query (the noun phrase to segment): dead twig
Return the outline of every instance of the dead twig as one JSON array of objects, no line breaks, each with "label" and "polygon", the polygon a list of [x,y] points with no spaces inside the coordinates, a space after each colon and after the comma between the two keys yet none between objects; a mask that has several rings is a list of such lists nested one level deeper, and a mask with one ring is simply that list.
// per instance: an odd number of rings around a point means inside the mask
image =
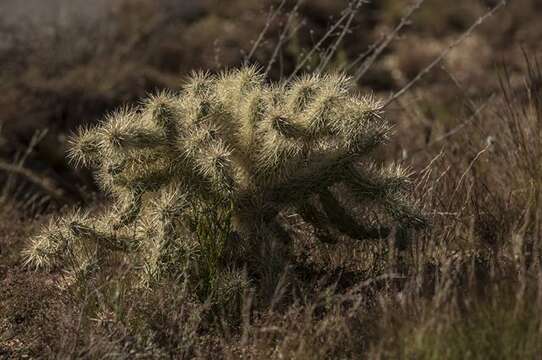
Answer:
[{"label": "dead twig", "polygon": [[456,47],[472,34],[475,29],[482,24],[493,15],[501,8],[507,4],[507,0],[501,0],[498,4],[493,7],[483,15],[478,18],[461,36],[454,41],[445,49],[429,64],[423,69],[409,82],[398,91],[391,95],[387,101],[383,104],[383,108],[388,106],[403,95],[426,75],[436,66],[441,63],[446,56]]},{"label": "dead twig", "polygon": [[[411,156],[449,138],[455,135],[461,131],[470,124],[472,124],[475,120],[479,120],[481,114],[487,106],[489,104],[490,104],[495,97],[495,94],[492,94],[481,104],[472,109],[472,113],[467,119],[463,121],[458,125],[453,128],[442,135],[433,140],[428,142],[425,146],[417,148],[409,152],[409,156]],[[475,104],[472,105],[475,106]]]},{"label": "dead twig", "polygon": [[65,200],[65,192],[56,185],[54,181],[41,175],[39,175],[28,169],[21,166],[10,164],[0,160],[0,170],[12,174],[20,176],[24,178],[28,181],[38,186],[44,190],[48,195],[55,199],[60,200]]},{"label": "dead twig", "polygon": [[349,11],[345,11],[343,15],[333,24],[313,47],[309,51],[297,65],[293,71],[289,76],[286,81],[288,82],[292,81],[292,80],[303,67],[307,61],[311,58],[314,53],[319,50],[324,41],[331,36],[334,32],[349,16],[355,9],[350,9]]},{"label": "dead twig", "polygon": [[360,8],[364,3],[369,3],[365,0],[358,0],[355,4],[350,12],[350,15],[347,21],[340,34],[336,40],[332,45],[325,56],[323,60],[318,67],[319,68],[315,71],[319,73],[324,71],[332,57],[336,52],[338,47],[351,27],[352,22],[358,12]]},{"label": "dead twig", "polygon": [[271,8],[271,10],[265,25],[263,29],[259,34],[250,51],[245,59],[245,63],[249,62],[253,56],[255,52],[259,47],[271,25],[276,18],[279,14],[284,6],[287,0],[282,0],[278,7],[275,9]]},{"label": "dead twig", "polygon": [[288,15],[287,21],[279,37],[278,43],[275,47],[272,55],[270,59],[264,72],[264,75],[266,78],[270,71],[272,66],[275,62],[278,54],[288,36],[288,31],[294,19],[303,0],[298,0],[292,11]]},{"label": "dead twig", "polygon": [[425,0],[417,0],[410,8],[407,12],[402,18],[399,24],[395,27],[393,31],[387,35],[379,46],[375,50],[370,57],[367,58],[361,65],[354,76],[356,82],[360,80],[364,75],[371,67],[379,56],[389,45],[398,35],[402,28],[410,22],[410,19],[416,10],[419,9]]}]

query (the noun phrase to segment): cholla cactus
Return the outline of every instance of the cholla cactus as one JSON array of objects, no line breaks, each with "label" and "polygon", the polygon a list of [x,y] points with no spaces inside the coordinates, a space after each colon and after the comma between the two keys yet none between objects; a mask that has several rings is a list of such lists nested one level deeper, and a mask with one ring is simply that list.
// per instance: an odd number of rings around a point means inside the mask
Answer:
[{"label": "cholla cactus", "polygon": [[[231,270],[236,265],[223,259],[228,250],[224,243],[231,242],[230,251],[242,253],[242,249],[260,249],[266,257],[283,257],[288,246],[288,233],[277,220],[279,212],[294,211],[315,226],[323,239],[336,229],[354,238],[385,237],[389,231],[384,228],[368,228],[356,223],[336,196],[338,187],[358,202],[381,208],[401,228],[423,225],[423,220],[406,198],[409,181],[400,167],[381,169],[368,161],[373,150],[388,139],[391,127],[381,116],[381,105],[371,97],[363,97],[353,94],[351,81],[343,75],[304,76],[290,83],[267,85],[257,70],[249,67],[216,75],[202,73],[194,74],[179,94],[165,92],[152,96],[134,109],[123,109],[106,118],[98,127],[82,129],[73,140],[70,155],[75,163],[95,168],[98,184],[115,199],[114,206],[98,218],[92,218],[79,212],[53,223],[41,234],[36,237],[27,252],[27,263],[38,266],[62,263],[68,255],[87,270],[89,264],[98,264],[113,250],[139,255],[147,281],[173,272],[177,276],[192,274],[191,265],[204,252],[214,252],[213,259]],[[205,238],[221,244],[208,244],[201,240],[201,220],[211,227],[221,225],[226,237],[206,234]],[[201,212],[214,214],[212,219],[202,220]]]}]

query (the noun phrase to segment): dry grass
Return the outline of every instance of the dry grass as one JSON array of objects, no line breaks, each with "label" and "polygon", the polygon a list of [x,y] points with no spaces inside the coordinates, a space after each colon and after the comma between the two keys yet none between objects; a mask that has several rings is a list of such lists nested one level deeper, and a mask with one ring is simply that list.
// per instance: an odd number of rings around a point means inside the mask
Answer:
[{"label": "dry grass", "polygon": [[[265,289],[270,301],[262,303],[249,288],[234,307],[220,309],[190,293],[184,283],[165,281],[150,292],[136,287],[130,282],[131,261],[119,256],[102,275],[77,287],[58,287],[65,282],[63,271],[34,272],[23,268],[19,251],[46,218],[32,218],[19,201],[3,196],[0,209],[0,358],[164,358],[325,359],[348,358],[483,359],[536,358],[542,351],[542,242],[542,69],[537,62],[536,35],[542,32],[536,22],[541,10],[536,1],[522,0],[491,21],[449,56],[443,65],[387,109],[387,115],[396,123],[396,134],[381,158],[397,159],[411,166],[417,180],[415,195],[431,218],[431,228],[411,234],[412,240],[403,250],[390,246],[396,239],[360,242],[343,236],[336,244],[318,242],[313,229],[294,216],[284,219],[295,239],[295,257],[274,289]],[[29,118],[23,125],[38,129],[46,123],[56,127],[25,162],[26,168],[55,180],[55,185],[68,190],[66,183],[89,184],[82,174],[75,176],[64,164],[62,151],[55,155],[49,149],[63,142],[61,134],[78,123],[80,113],[90,119],[113,106],[136,97],[148,87],[133,77],[133,69],[142,67],[125,61],[120,68],[104,55],[83,65],[71,66],[65,77],[50,76],[44,84],[30,69],[22,79],[46,92],[32,92],[10,81],[2,100],[5,119]],[[414,76],[482,13],[481,8],[460,0],[458,8],[439,7],[440,14],[430,10],[440,3],[428,1],[427,8],[413,17],[414,24],[381,55],[360,85],[382,89],[384,95],[397,90]],[[167,29],[169,34],[187,31],[182,45],[207,28],[213,34],[202,35],[206,43],[217,37],[229,44],[217,58],[213,45],[198,41],[186,48],[198,55],[182,64],[174,71],[160,59],[164,53],[179,54],[173,36],[158,45],[147,37],[141,49],[154,43],[153,55],[145,60],[152,86],[176,87],[169,80],[199,64],[213,68],[218,57],[227,65],[242,61],[242,55],[232,50],[236,40],[248,53],[253,39],[242,38],[237,27],[241,23],[261,30],[265,25],[265,13],[250,7],[258,17],[245,15],[236,23],[234,6],[226,10],[205,10],[210,14]],[[366,22],[377,30],[363,35],[347,34],[329,64],[338,68],[395,25],[405,12],[392,1],[368,5],[352,23],[356,30]],[[319,0],[315,8],[301,7],[299,33],[292,33],[270,72],[272,79],[291,72],[305,45],[316,43],[331,21],[321,20],[338,5]],[[14,126],[3,135],[8,163],[18,150],[23,157],[29,138],[13,136]],[[254,56],[263,61],[272,54],[282,27],[271,23],[268,36]],[[47,94],[48,102],[35,101],[36,94]],[[107,64],[105,73],[95,71],[100,64]],[[494,66],[503,57],[507,68]],[[313,40],[306,29],[316,28]],[[521,54],[520,40],[529,51]],[[287,18],[283,13],[275,20],[284,22]],[[18,185],[16,174],[9,183]],[[109,86],[105,78],[120,85]]]}]

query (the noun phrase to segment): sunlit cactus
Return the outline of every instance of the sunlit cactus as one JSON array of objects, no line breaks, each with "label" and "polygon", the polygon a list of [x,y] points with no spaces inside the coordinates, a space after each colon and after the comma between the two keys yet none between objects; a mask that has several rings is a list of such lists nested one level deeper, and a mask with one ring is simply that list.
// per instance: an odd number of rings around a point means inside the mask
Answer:
[{"label": "sunlit cactus", "polygon": [[[54,222],[35,238],[26,252],[28,263],[37,267],[64,263],[68,257],[83,267],[90,263],[100,264],[111,252],[123,252],[135,255],[140,261],[143,277],[147,282],[166,276],[201,276],[202,265],[194,266],[202,256],[230,272],[242,267],[235,262],[251,261],[257,253],[267,260],[287,257],[290,241],[287,227],[279,220],[279,214],[296,213],[316,229],[315,234],[324,238],[338,232],[357,239],[387,237],[392,227],[405,229],[424,225],[423,218],[408,199],[410,181],[403,170],[396,166],[380,168],[370,161],[373,151],[389,139],[391,125],[381,117],[381,105],[374,98],[355,94],[350,79],[341,75],[315,75],[302,77],[290,83],[267,84],[256,68],[248,67],[216,75],[199,73],[192,76],[180,93],[163,92],[150,97],[135,108],[125,108],[109,116],[98,127],[82,129],[72,140],[70,156],[74,163],[95,168],[97,183],[115,199],[111,209],[95,218],[79,212]],[[393,226],[362,226],[340,200],[339,192],[356,202],[387,215]],[[202,236],[217,243],[209,244],[202,240]],[[227,236],[213,232],[214,228]]]}]

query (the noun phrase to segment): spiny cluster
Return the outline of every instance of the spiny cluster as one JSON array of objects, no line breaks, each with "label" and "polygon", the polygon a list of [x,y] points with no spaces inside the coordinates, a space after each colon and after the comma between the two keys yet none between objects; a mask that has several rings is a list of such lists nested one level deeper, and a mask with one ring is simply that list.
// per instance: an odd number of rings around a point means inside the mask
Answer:
[{"label": "spiny cluster", "polygon": [[148,98],[137,107],[120,109],[96,127],[81,129],[71,142],[70,158],[77,164],[94,168],[98,184],[114,198],[114,206],[96,219],[80,212],[52,222],[32,243],[26,253],[28,263],[37,266],[60,264],[69,259],[86,269],[92,264],[98,265],[110,251],[137,254],[148,280],[174,271],[176,276],[190,273],[191,260],[204,256],[201,242],[194,234],[193,214],[204,208],[225,208],[231,216],[236,247],[260,248],[265,257],[276,253],[280,243],[288,243],[288,234],[277,219],[279,212],[295,212],[326,234],[331,227],[356,238],[381,237],[390,232],[384,228],[369,229],[358,224],[348,224],[346,212],[337,196],[337,188],[342,187],[357,202],[380,208],[402,227],[423,225],[423,220],[407,199],[409,181],[400,167],[381,169],[367,161],[375,148],[389,139],[391,127],[381,116],[381,106],[372,97],[354,95],[350,79],[341,75],[318,75],[304,76],[290,83],[266,84],[257,69],[249,67],[216,75],[202,73],[194,74],[179,93],[163,92]]}]

